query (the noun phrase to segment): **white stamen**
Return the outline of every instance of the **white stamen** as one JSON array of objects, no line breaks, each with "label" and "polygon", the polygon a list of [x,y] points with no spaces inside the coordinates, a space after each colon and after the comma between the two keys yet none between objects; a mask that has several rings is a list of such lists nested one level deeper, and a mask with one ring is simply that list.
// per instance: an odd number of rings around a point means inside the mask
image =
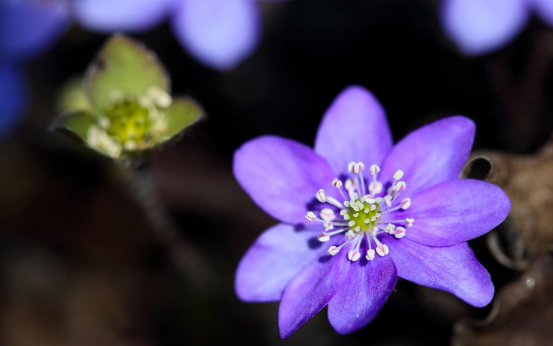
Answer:
[{"label": "white stamen", "polygon": [[329,246],[328,253],[333,256],[337,254],[340,250],[339,248],[335,246],[331,246],[330,248]]},{"label": "white stamen", "polygon": [[376,201],[374,197],[370,195],[366,195],[362,197],[362,201],[363,201],[370,205],[374,204]]},{"label": "white stamen", "polygon": [[349,227],[353,227],[355,224],[355,220],[354,222],[353,220],[349,222],[348,225]]},{"label": "white stamen", "polygon": [[351,161],[348,165],[348,172],[351,173],[354,171],[356,164],[356,163],[352,161],[352,163]]},{"label": "white stamen", "polygon": [[358,162],[354,167],[354,172],[357,174],[361,173],[364,169],[364,164],[362,162]]},{"label": "white stamen", "polygon": [[395,172],[393,176],[394,180],[399,180],[404,176],[404,172],[401,170],[399,170]]},{"label": "white stamen", "polygon": [[389,196],[385,196],[384,198],[385,204],[389,207],[391,207],[392,203],[392,199],[391,196],[387,195]]},{"label": "white stamen", "polygon": [[350,178],[347,178],[345,184],[345,188],[348,192],[353,190],[355,189],[355,185],[354,181]]},{"label": "white stamen", "polygon": [[344,220],[349,220],[350,218],[351,217],[347,214],[346,214],[344,215],[343,216]]},{"label": "white stamen", "polygon": [[351,230],[348,230],[345,234],[346,238],[349,240],[353,239],[356,235],[353,230],[349,229]]},{"label": "white stamen", "polygon": [[355,227],[354,231],[355,229],[355,232],[359,232],[360,230],[360,226],[356,226],[358,227]]},{"label": "white stamen", "polygon": [[374,181],[370,183],[369,188],[371,194],[374,195],[375,195],[381,192],[383,188],[383,186],[381,182],[377,181]]},{"label": "white stamen", "polygon": [[373,204],[370,208],[371,211],[374,211],[376,208],[375,204],[374,206]]},{"label": "white stamen", "polygon": [[314,221],[316,219],[316,215],[311,211],[310,211],[306,214],[305,218],[310,221]]},{"label": "white stamen", "polygon": [[378,165],[374,164],[372,166],[371,164],[370,171],[372,176],[373,174],[373,176],[379,173],[380,171],[380,169]]},{"label": "white stamen", "polygon": [[333,186],[337,188],[343,187],[342,186],[342,181],[341,181],[336,178],[335,178],[332,183]]},{"label": "white stamen", "polygon": [[379,244],[376,249],[377,254],[380,256],[384,256],[389,254],[389,249],[387,245],[385,244]]},{"label": "white stamen", "polygon": [[399,193],[400,192],[404,191],[406,188],[406,183],[404,181],[400,181],[396,184],[395,189],[395,191]]},{"label": "white stamen", "polygon": [[394,234],[395,238],[399,239],[405,236],[406,232],[406,229],[403,227],[400,226],[395,229]]},{"label": "white stamen", "polygon": [[371,249],[367,250],[367,252],[366,259],[370,261],[374,260],[375,256],[375,250]]},{"label": "white stamen", "polygon": [[326,221],[332,221],[337,218],[336,217],[333,209],[327,208],[323,208],[320,213],[321,220],[322,219]]},{"label": "white stamen", "polygon": [[324,190],[322,189],[321,189],[317,192],[316,196],[317,200],[322,203],[326,202],[327,200],[327,196]]},{"label": "white stamen", "polygon": [[414,223],[414,219],[412,218],[406,218],[407,227],[412,227],[413,223]]},{"label": "white stamen", "polygon": [[385,231],[390,234],[394,234],[395,230],[395,225],[394,225],[390,223],[386,226]]},{"label": "white stamen", "polygon": [[358,250],[354,249],[355,250],[350,250],[348,253],[348,259],[354,262],[358,260],[361,256],[360,252]]},{"label": "white stamen", "polygon": [[410,198],[406,198],[402,200],[400,204],[401,209],[404,210],[408,209],[411,205],[411,200]]},{"label": "white stamen", "polygon": [[322,233],[316,238],[321,242],[326,242],[330,240],[330,236],[326,233]]},{"label": "white stamen", "polygon": [[359,215],[359,213],[357,213],[353,214],[354,217],[358,217]]},{"label": "white stamen", "polygon": [[334,225],[330,222],[326,222],[323,224],[325,228],[325,231],[328,231],[334,229]]}]

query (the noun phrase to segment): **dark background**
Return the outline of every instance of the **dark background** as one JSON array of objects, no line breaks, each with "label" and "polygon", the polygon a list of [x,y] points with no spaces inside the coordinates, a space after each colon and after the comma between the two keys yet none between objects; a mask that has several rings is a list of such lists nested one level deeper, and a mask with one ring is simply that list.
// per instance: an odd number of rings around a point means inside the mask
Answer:
[{"label": "dark background", "polygon": [[[149,223],[124,176],[109,163],[88,154],[64,138],[46,129],[56,116],[56,98],[59,87],[71,77],[81,74],[107,37],[73,27],[53,48],[27,65],[27,82],[32,94],[25,118],[15,133],[0,144],[0,344],[9,346],[90,345],[136,346],[234,343],[298,345],[308,344],[441,345],[450,343],[458,319],[485,318],[490,308],[474,309],[451,295],[400,280],[387,305],[369,326],[348,336],[340,336],[329,326],[324,309],[286,341],[279,340],[277,322],[278,303],[254,304],[239,302],[233,290],[234,271],[242,255],[264,229],[277,223],[255,206],[232,177],[232,156],[235,149],[248,139],[271,133],[312,145],[320,118],[335,96],[349,84],[361,84],[373,92],[385,107],[395,139],[432,120],[453,114],[465,114],[477,123],[475,148],[499,149],[519,153],[532,153],[546,141],[553,127],[550,92],[553,33],[535,18],[521,35],[505,48],[485,57],[466,58],[443,36],[437,19],[437,0],[299,0],[286,3],[263,4],[264,34],[257,52],[231,73],[222,74],[199,65],[179,46],[166,23],[145,34],[133,35],[156,52],[172,77],[174,95],[191,95],[204,106],[209,119],[193,128],[178,145],[154,154],[151,162],[155,188],[174,225],[175,234],[165,234]],[[494,261],[481,238],[470,242],[477,256],[490,272],[497,289],[517,275]]]}]

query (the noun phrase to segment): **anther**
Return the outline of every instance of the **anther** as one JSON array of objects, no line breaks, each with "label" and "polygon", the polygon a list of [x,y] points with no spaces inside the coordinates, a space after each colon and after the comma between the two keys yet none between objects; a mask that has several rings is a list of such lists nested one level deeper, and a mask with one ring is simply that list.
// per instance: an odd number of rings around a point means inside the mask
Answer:
[{"label": "anther", "polygon": [[330,236],[326,233],[322,233],[316,238],[321,242],[326,242],[330,240]]},{"label": "anther", "polygon": [[412,227],[413,223],[414,223],[414,219],[412,218],[406,218],[407,227]]},{"label": "anther", "polygon": [[377,194],[381,192],[383,188],[383,186],[381,182],[377,181],[374,181],[369,184],[369,189],[372,194]]},{"label": "anther", "polygon": [[354,222],[353,220],[349,222],[348,225],[349,227],[353,227],[355,224],[355,220]]},{"label": "anther", "polygon": [[406,198],[402,200],[400,204],[401,209],[404,210],[408,209],[411,205],[411,200],[410,198]]},{"label": "anther", "polygon": [[385,244],[379,244],[376,249],[377,254],[380,256],[384,256],[389,254],[389,249],[387,245]]},{"label": "anther", "polygon": [[399,180],[403,177],[404,173],[402,170],[399,170],[395,172],[393,176],[394,180]]},{"label": "anther", "polygon": [[350,178],[347,178],[345,184],[345,188],[348,192],[355,189],[355,185],[354,181]]},{"label": "anther", "polygon": [[406,187],[406,183],[403,181],[401,181],[396,184],[395,189],[396,192],[400,192],[404,191]]},{"label": "anther", "polygon": [[306,214],[305,218],[310,221],[314,221],[316,219],[316,215],[311,211],[310,211]]},{"label": "anther", "polygon": [[322,203],[326,202],[327,200],[327,196],[324,190],[322,189],[321,189],[317,192],[316,196],[317,200]]},{"label": "anther", "polygon": [[326,221],[331,221],[335,219],[336,217],[333,209],[327,208],[323,208],[320,213],[321,220],[322,219]]},{"label": "anther", "polygon": [[407,230],[403,227],[400,226],[395,229],[394,234],[395,238],[399,239],[405,236],[406,231]]},{"label": "anther", "polygon": [[367,252],[366,259],[370,261],[374,260],[375,256],[375,250],[371,249],[367,250]]},{"label": "anther", "polygon": [[353,230],[348,230],[345,234],[346,238],[349,240],[353,239],[356,235]]},{"label": "anther", "polygon": [[356,164],[356,163],[352,161],[352,163],[351,161],[348,165],[348,172],[350,173],[354,172]]},{"label": "anther", "polygon": [[370,171],[373,176],[380,172],[380,169],[378,165],[374,164],[372,166],[371,164]]},{"label": "anther", "polygon": [[358,164],[354,164],[354,173],[358,174],[364,170],[364,164],[361,162],[356,163]]},{"label": "anther", "polygon": [[342,181],[341,181],[336,178],[335,178],[332,183],[333,186],[337,188],[341,188],[342,186]]},{"label": "anther", "polygon": [[366,203],[371,205],[375,203],[375,201],[376,201],[374,197],[370,195],[365,195],[364,197],[363,195],[362,201],[363,199],[365,203],[366,201]]},{"label": "anther", "polygon": [[333,256],[337,254],[340,250],[339,248],[335,246],[331,246],[330,248],[329,246],[328,253]]},{"label": "anther", "polygon": [[350,250],[348,253],[348,259],[354,262],[358,260],[361,256],[360,252],[359,251],[354,249],[355,250]]}]

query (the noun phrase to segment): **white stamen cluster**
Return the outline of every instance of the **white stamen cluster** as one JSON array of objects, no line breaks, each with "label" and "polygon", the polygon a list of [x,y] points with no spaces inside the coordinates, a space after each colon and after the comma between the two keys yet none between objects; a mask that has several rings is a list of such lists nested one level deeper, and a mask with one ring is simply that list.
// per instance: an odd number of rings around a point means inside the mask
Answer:
[{"label": "white stamen cluster", "polygon": [[[316,199],[322,203],[327,203],[340,210],[339,213],[343,220],[337,220],[334,208],[322,208],[318,218],[314,212],[309,211],[305,217],[310,221],[322,222],[326,230],[317,237],[320,242],[328,242],[333,235],[343,234],[346,239],[341,245],[329,247],[328,253],[333,256],[339,253],[342,248],[350,243],[350,249],[347,255],[348,259],[355,262],[361,258],[360,248],[364,239],[366,239],[368,249],[365,258],[370,261],[375,259],[375,254],[382,256],[389,255],[389,248],[378,239],[379,235],[388,234],[398,239],[405,237],[406,229],[413,226],[414,218],[408,218],[397,220],[383,220],[387,214],[399,210],[407,210],[411,205],[411,198],[405,198],[399,201],[397,197],[406,189],[406,182],[401,180],[405,173],[401,170],[396,171],[393,176],[393,181],[385,196],[379,197],[383,189],[383,183],[376,178],[381,169],[377,164],[370,165],[370,172],[372,176],[372,180],[366,189],[363,174],[365,166],[362,162],[349,162],[347,171],[353,175],[343,183],[337,178],[332,181],[332,185],[337,189],[344,202],[339,201],[321,189],[316,194]],[[347,196],[342,189],[342,185],[347,190]],[[335,225],[338,229],[334,230]]]}]

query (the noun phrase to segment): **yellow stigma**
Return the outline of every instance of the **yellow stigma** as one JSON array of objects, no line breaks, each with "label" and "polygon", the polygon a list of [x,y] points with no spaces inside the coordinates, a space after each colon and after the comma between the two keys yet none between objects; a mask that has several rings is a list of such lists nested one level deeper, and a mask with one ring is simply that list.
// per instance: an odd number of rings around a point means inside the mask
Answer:
[{"label": "yellow stigma", "polygon": [[355,210],[353,206],[349,206],[348,209],[347,214],[349,217],[348,221],[356,223],[352,226],[350,228],[356,231],[358,226],[359,228],[358,232],[362,232],[371,231],[376,227],[378,221],[381,215],[379,211],[379,203],[369,204],[361,201],[363,208],[356,208],[360,210]]},{"label": "yellow stigma", "polygon": [[95,119],[97,124],[89,130],[87,142],[96,149],[114,158],[120,157],[124,151],[130,152],[144,150],[154,146],[164,138],[167,129],[164,117],[164,112],[172,103],[171,97],[164,91],[158,88],[151,88],[145,95],[139,98],[114,91],[111,98],[111,102],[100,116]]}]

